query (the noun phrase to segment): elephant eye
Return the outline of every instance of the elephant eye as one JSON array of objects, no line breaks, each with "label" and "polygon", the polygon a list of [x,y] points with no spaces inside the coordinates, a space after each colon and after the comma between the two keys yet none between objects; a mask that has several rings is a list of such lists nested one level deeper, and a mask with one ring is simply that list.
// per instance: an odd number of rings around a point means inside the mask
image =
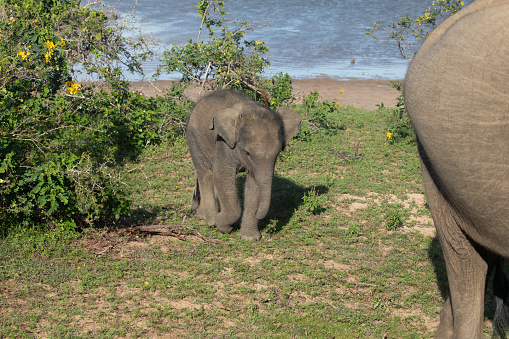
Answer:
[{"label": "elephant eye", "polygon": [[251,153],[249,151],[245,150],[244,151],[246,155],[246,156],[251,157]]}]

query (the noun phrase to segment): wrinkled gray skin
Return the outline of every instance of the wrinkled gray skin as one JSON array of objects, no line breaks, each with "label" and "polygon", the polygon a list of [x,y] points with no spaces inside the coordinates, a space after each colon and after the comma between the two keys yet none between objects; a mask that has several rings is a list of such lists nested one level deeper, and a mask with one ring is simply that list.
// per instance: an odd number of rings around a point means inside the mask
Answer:
[{"label": "wrinkled gray skin", "polygon": [[[436,334],[437,338],[481,338],[483,330],[485,281],[491,270],[501,265],[503,258],[509,257],[509,1],[478,0],[441,24],[427,39],[409,67],[405,83],[406,108],[417,133],[422,172],[426,194],[445,258],[450,290],[450,295],[441,312],[440,324]],[[502,302],[507,296],[508,290],[507,281],[497,268],[494,290],[497,306],[494,322],[495,331],[508,314]]]},{"label": "wrinkled gray skin", "polygon": [[[242,216],[240,235],[244,240],[257,241],[262,237],[258,229],[258,221],[264,218],[268,212],[270,204],[272,182],[276,157],[283,148],[299,131],[301,118],[296,112],[288,108],[281,107],[275,112],[265,108],[242,95],[233,91],[222,90],[213,92],[199,100],[190,117],[186,128],[187,140],[196,176],[196,186],[191,205],[191,213],[211,225],[215,225],[223,234],[232,231],[232,225],[241,217],[241,208],[238,200],[235,181],[238,171],[247,170],[245,189],[244,210]],[[216,196],[219,204],[216,204]]]}]

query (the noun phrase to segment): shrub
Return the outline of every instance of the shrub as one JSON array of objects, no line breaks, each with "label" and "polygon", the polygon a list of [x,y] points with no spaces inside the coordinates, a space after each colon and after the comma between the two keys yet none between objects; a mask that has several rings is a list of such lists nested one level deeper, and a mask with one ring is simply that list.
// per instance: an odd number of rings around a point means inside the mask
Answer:
[{"label": "shrub", "polygon": [[300,131],[297,137],[302,139],[306,139],[310,135],[314,133],[333,134],[345,128],[344,124],[341,120],[341,106],[334,102],[324,101],[320,101],[319,93],[315,91],[310,93],[307,97],[304,98],[304,112],[301,113],[303,118]]},{"label": "shrub", "polygon": [[320,206],[324,203],[325,197],[320,195],[317,191],[315,187],[314,186],[302,197],[303,205],[311,214],[318,214],[323,211],[323,208]]},{"label": "shrub", "polygon": [[[164,127],[169,125],[168,111],[172,111],[181,116],[184,108],[171,98],[147,98],[141,94],[131,92],[123,70],[141,73],[140,62],[151,55],[143,38],[130,40],[122,36],[125,27],[118,24],[116,14],[83,6],[75,0],[4,0],[0,8],[0,111],[0,229],[5,233],[7,227],[21,225],[26,227],[33,224],[79,224],[105,218],[118,218],[129,213],[130,205],[121,176],[123,163],[135,160],[147,145],[160,142],[162,138],[171,138],[178,130]],[[77,81],[77,76],[99,80],[99,85]]]},{"label": "shrub", "polygon": [[415,132],[408,116],[405,109],[404,96],[403,84],[398,81],[391,81],[391,86],[401,93],[397,99],[396,108],[391,109],[392,113],[393,113],[386,127],[386,136],[390,144],[392,144],[396,142],[405,140],[410,141],[415,141]]},{"label": "shrub", "polygon": [[383,26],[380,21],[375,23],[372,29],[367,29],[367,34],[375,39],[390,39],[395,41],[402,56],[408,59],[412,59],[422,43],[435,28],[442,22],[450,16],[462,9],[465,4],[464,1],[456,0],[434,0],[422,16],[415,17],[411,18],[408,14],[400,18],[398,22]]},{"label": "shrub", "polygon": [[[246,31],[253,30],[255,26],[244,21],[227,21],[223,1],[207,0],[200,0],[197,8],[202,20],[196,41],[191,40],[185,45],[175,46],[168,50],[164,51],[162,69],[168,73],[177,72],[182,74],[181,84],[185,86],[196,83],[208,89],[233,88],[246,93],[255,100],[262,101],[263,97],[259,90],[265,91],[268,96],[268,103],[271,107],[276,108],[293,100],[291,81],[290,77],[286,74],[279,73],[270,79],[263,79],[264,68],[271,66],[269,62],[263,55],[269,50],[263,41],[257,40],[248,40],[244,38]],[[204,25],[208,32],[208,38],[205,42],[200,40]]]}]

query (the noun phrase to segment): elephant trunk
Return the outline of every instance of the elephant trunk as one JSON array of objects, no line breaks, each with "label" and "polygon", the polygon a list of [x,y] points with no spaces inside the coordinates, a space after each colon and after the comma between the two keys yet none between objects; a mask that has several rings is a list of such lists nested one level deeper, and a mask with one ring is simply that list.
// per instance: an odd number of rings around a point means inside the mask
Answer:
[{"label": "elephant trunk", "polygon": [[259,204],[258,209],[256,213],[256,218],[259,220],[263,219],[267,214],[269,210],[271,199],[272,180],[273,176],[273,169],[270,174],[271,175],[264,176],[260,179],[256,178],[259,190]]}]

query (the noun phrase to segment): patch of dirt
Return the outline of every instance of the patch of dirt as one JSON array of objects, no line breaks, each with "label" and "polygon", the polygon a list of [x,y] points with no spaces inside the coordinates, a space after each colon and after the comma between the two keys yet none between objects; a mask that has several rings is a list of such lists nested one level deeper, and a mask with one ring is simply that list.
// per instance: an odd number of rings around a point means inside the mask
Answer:
[{"label": "patch of dirt", "polygon": [[406,220],[409,222],[415,222],[415,225],[411,227],[405,225],[397,230],[401,232],[411,233],[412,232],[419,232],[425,236],[430,237],[434,237],[436,232],[432,218],[425,215],[420,215],[416,216],[425,203],[425,194],[420,194],[410,193],[406,195],[407,199],[401,200],[395,194],[382,195],[375,193],[370,193],[365,197],[357,196],[348,194],[344,194],[338,197],[337,209],[350,214],[362,210],[369,208],[369,202],[379,204],[384,201],[395,204],[402,204],[404,208],[410,209],[411,216]]},{"label": "patch of dirt", "polygon": [[351,268],[349,265],[343,264],[337,262],[332,260],[327,260],[329,261],[324,261],[322,262],[325,268],[334,269],[340,271],[347,271]]},{"label": "patch of dirt", "polygon": [[[377,109],[377,104],[383,103],[385,107],[395,107],[399,93],[390,86],[390,80],[368,79],[370,80],[339,80],[328,77],[316,77],[318,78],[300,79],[292,79],[293,92],[297,99],[298,103],[303,102],[302,98],[309,95],[311,92],[318,91],[322,100],[333,101],[342,105],[371,110]],[[166,90],[172,85],[173,81],[165,80],[160,80],[155,82],[135,82],[131,83],[131,90],[139,91],[149,96],[163,95]],[[195,101],[198,97],[201,88],[190,88],[184,92],[191,100]]]},{"label": "patch of dirt", "polygon": [[422,321],[424,326],[430,333],[434,333],[438,327],[440,320],[438,315],[432,318],[429,317],[429,315],[423,313],[417,309],[394,309],[392,312],[392,317],[399,317],[403,318],[418,317],[418,319]]},{"label": "patch of dirt", "polygon": [[351,212],[355,212],[355,211],[367,209],[370,206],[366,203],[354,202],[349,205],[349,209]]},{"label": "patch of dirt", "polygon": [[318,77],[320,78],[302,79],[293,80],[293,88],[297,96],[309,95],[312,91],[318,91],[321,99],[336,102],[342,105],[352,106],[364,109],[373,110],[379,108],[375,105],[383,103],[385,107],[395,107],[399,93],[390,86],[390,80],[377,80],[373,79],[367,80],[349,80],[345,81],[327,77]]}]

